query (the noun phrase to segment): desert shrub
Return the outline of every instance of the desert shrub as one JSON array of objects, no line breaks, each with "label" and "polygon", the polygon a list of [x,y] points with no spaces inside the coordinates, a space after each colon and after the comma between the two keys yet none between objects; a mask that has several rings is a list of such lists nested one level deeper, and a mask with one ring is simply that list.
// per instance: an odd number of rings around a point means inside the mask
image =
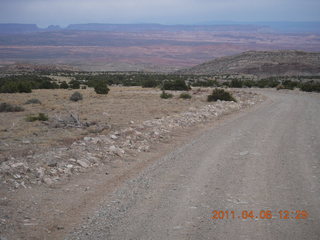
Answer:
[{"label": "desert shrub", "polygon": [[296,86],[297,88],[299,83],[295,81],[287,80],[286,80],[282,82],[282,84],[285,89],[288,89],[293,90]]},{"label": "desert shrub", "polygon": [[41,104],[41,101],[39,99],[33,98],[34,99],[30,99],[25,102],[25,104]]},{"label": "desert shrub", "polygon": [[94,87],[95,92],[98,94],[108,94],[109,90],[110,90],[105,82],[101,81],[100,81],[96,83]]},{"label": "desert shrub", "polygon": [[68,83],[65,82],[67,81],[63,81],[60,85],[60,88],[63,89],[68,89],[69,87]]},{"label": "desert shrub", "polygon": [[21,93],[30,93],[32,92],[31,85],[27,82],[18,82],[17,84],[18,92]]},{"label": "desert shrub", "polygon": [[168,99],[173,97],[173,95],[169,93],[167,93],[163,90],[160,96],[160,97],[164,99]]},{"label": "desert shrub", "polygon": [[0,103],[0,112],[19,112],[24,111],[24,108],[20,107],[21,106],[14,105],[7,103]]},{"label": "desert shrub", "polygon": [[217,87],[221,85],[215,80],[210,80],[204,81],[206,80],[199,80],[201,81],[197,81],[192,84],[193,87]]},{"label": "desert shrub", "polygon": [[39,113],[38,115],[29,115],[26,117],[26,121],[28,122],[41,121],[48,121],[48,119],[49,119],[47,115],[43,113]]},{"label": "desert shrub", "polygon": [[229,87],[230,87],[230,82],[225,81],[225,82],[222,83],[222,86]]},{"label": "desert shrub", "polygon": [[75,102],[83,99],[83,97],[81,93],[79,92],[74,92],[70,97],[69,99],[72,101],[76,101]]},{"label": "desert shrub", "polygon": [[243,83],[243,87],[247,87],[250,88],[255,86],[256,85],[255,81],[251,80],[244,80]]},{"label": "desert shrub", "polygon": [[237,79],[233,79],[230,84],[230,87],[233,88],[242,88],[243,86],[243,82],[242,81]]},{"label": "desert shrub", "polygon": [[190,94],[186,93],[181,93],[179,97],[179,98],[186,99],[191,99],[192,97]]},{"label": "desert shrub", "polygon": [[299,86],[301,90],[301,91],[310,92],[320,92],[320,83],[318,83],[310,81],[311,82],[301,83]]},{"label": "desert shrub", "polygon": [[76,80],[73,80],[69,82],[69,86],[73,89],[79,89],[80,87],[80,82]]},{"label": "desert shrub", "polygon": [[142,87],[145,88],[154,88],[158,86],[158,82],[154,79],[146,79],[142,81]]},{"label": "desert shrub", "polygon": [[262,79],[256,82],[256,86],[260,88],[274,88],[280,84],[281,83],[277,80],[271,77],[270,78],[264,79]]},{"label": "desert shrub", "polygon": [[59,88],[59,85],[57,83],[53,82],[50,81],[52,80],[45,80],[43,81],[39,84],[37,88],[42,89],[54,89]]},{"label": "desert shrub", "polygon": [[281,90],[286,88],[281,84],[279,84],[276,88],[277,90]]},{"label": "desert shrub", "polygon": [[9,81],[2,85],[0,92],[5,93],[28,93],[32,92],[31,85],[27,82],[17,82]]},{"label": "desert shrub", "polygon": [[208,102],[220,100],[227,101],[232,101],[236,102],[236,100],[232,95],[232,94],[228,92],[223,89],[217,89],[217,88],[213,90],[211,95],[208,95],[207,100],[208,101],[210,101]]},{"label": "desert shrub", "polygon": [[182,91],[186,91],[190,90],[190,87],[186,85],[185,81],[181,79],[176,79],[178,80],[170,81],[164,81],[162,90],[173,90]]},{"label": "desert shrub", "polygon": [[16,83],[14,82],[8,82],[4,83],[1,87],[0,92],[3,93],[14,93],[18,92],[18,87]]}]

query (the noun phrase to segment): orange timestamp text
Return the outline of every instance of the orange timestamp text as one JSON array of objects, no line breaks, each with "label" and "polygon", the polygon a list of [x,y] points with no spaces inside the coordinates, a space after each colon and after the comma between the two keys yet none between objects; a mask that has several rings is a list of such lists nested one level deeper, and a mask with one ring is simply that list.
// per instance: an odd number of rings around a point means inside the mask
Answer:
[{"label": "orange timestamp text", "polygon": [[291,219],[296,219],[298,220],[303,219],[307,219],[309,216],[308,212],[304,210],[277,210],[279,211],[263,210],[258,211],[250,210],[246,210],[238,211],[230,210],[232,211],[226,210],[213,210],[212,213],[211,219],[216,220],[240,219],[242,220],[251,219],[284,219],[284,220]]}]

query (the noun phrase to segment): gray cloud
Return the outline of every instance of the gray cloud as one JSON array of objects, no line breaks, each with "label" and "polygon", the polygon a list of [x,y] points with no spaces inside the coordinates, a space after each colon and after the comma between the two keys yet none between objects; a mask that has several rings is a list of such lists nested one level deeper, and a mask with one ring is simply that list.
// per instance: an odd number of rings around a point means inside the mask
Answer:
[{"label": "gray cloud", "polygon": [[246,21],[320,21],[320,16],[318,13],[320,9],[320,1],[316,0],[162,0],[160,1],[144,0],[44,0],[0,0],[0,22],[10,22],[37,23],[41,25],[58,24],[65,25],[71,23],[99,22],[118,23],[147,22],[172,23],[193,23],[217,20]]}]

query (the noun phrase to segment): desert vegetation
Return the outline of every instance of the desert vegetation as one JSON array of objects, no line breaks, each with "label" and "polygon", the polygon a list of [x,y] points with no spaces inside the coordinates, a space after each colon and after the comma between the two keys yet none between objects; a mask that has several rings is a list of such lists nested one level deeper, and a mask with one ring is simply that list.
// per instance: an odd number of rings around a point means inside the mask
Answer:
[{"label": "desert vegetation", "polygon": [[230,92],[223,90],[225,89],[221,89],[215,88],[209,96],[208,94],[207,100],[208,102],[219,101],[217,100],[226,101],[232,101],[237,102],[235,98],[234,98]]},{"label": "desert vegetation", "polygon": [[23,108],[19,106],[7,103],[3,102],[5,103],[0,103],[0,112],[19,112],[24,111],[24,108]]},{"label": "desert vegetation", "polygon": [[70,97],[70,99],[69,97],[70,101],[72,101],[76,102],[82,100],[83,100],[83,95],[79,92],[74,92]]}]

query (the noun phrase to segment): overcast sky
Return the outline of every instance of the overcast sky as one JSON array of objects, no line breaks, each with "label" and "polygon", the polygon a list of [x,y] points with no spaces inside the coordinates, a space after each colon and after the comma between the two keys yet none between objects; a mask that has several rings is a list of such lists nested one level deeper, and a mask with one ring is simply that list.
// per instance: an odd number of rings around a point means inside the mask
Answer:
[{"label": "overcast sky", "polygon": [[58,24],[64,26],[73,23],[151,23],[174,24],[191,24],[214,21],[236,21],[240,22],[249,21],[320,21],[320,0],[156,0],[158,1],[150,0],[0,0],[0,23],[36,23],[40,26],[45,26],[53,24]]}]

